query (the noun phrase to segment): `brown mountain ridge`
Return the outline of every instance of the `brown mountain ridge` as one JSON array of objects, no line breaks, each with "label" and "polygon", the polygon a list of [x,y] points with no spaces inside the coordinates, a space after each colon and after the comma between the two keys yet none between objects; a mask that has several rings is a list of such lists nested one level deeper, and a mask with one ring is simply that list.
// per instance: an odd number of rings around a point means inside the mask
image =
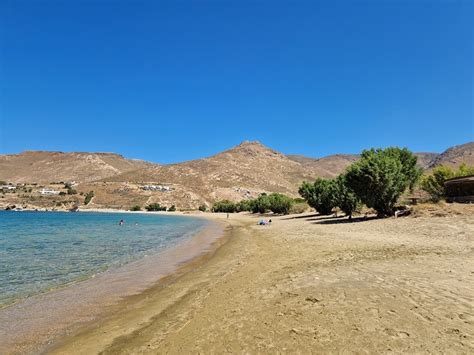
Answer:
[{"label": "brown mountain ridge", "polygon": [[[100,207],[128,208],[134,204],[143,205],[153,202],[169,205],[174,204],[180,208],[196,208],[202,204],[210,205],[215,201],[221,199],[239,200],[245,198],[258,196],[261,192],[279,192],[295,196],[302,181],[315,179],[316,177],[333,178],[345,170],[349,165],[358,160],[359,155],[337,154],[317,159],[296,155],[285,155],[269,148],[258,142],[250,142],[246,141],[233,148],[206,158],[166,165],[160,165],[137,160],[127,159],[117,154],[107,153],[26,152],[16,155],[0,155],[0,180],[19,183],[34,182],[45,184],[58,181],[79,181],[77,189],[84,192],[93,190],[96,195],[91,206]],[[428,169],[441,164],[456,166],[462,163],[473,164],[474,150],[474,141],[466,144],[450,148],[441,154],[433,153],[416,153],[421,167]],[[153,185],[151,190],[144,185]]]}]

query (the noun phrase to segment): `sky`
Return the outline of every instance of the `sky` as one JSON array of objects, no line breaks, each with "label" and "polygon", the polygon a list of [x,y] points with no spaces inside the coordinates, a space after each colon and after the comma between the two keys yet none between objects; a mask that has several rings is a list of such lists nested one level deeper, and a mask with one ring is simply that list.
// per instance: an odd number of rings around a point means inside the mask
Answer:
[{"label": "sky", "polygon": [[474,140],[473,89],[473,27],[474,1],[436,1],[380,0],[366,1],[188,0],[163,1],[83,0],[0,0],[0,154],[17,153],[26,150],[87,151],[117,152],[127,157],[162,163],[176,162],[208,156],[248,140],[255,140],[284,153],[319,157],[337,153],[357,153],[369,147],[401,146],[417,151],[441,152],[450,146]]}]

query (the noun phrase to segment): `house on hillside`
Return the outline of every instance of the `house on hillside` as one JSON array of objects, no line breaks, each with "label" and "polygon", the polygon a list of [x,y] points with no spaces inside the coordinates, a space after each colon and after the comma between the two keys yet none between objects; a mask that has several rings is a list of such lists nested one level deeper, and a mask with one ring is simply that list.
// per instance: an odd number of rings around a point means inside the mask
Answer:
[{"label": "house on hillside", "polygon": [[4,192],[8,191],[12,191],[16,190],[16,186],[10,185],[0,185],[0,190],[4,191]]},{"label": "house on hillside", "polygon": [[474,203],[474,175],[469,175],[471,176],[458,177],[447,180],[444,183],[446,195],[446,200],[449,202],[453,202]]},{"label": "house on hillside", "polygon": [[46,188],[44,188],[39,191],[39,193],[42,195],[59,195],[60,191],[57,191],[52,189]]},{"label": "house on hillside", "polygon": [[172,190],[171,187],[167,186],[157,185],[145,185],[140,187],[142,188],[140,189],[147,191],[156,191],[165,192],[169,192]]}]

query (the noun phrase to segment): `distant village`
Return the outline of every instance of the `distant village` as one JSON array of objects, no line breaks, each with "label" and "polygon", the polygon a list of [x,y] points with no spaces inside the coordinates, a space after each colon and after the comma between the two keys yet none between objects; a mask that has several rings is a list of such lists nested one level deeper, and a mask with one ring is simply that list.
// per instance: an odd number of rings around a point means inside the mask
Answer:
[{"label": "distant village", "polygon": [[[43,186],[39,186],[35,183],[30,184],[22,183],[15,184],[2,182],[0,185],[0,192],[4,193],[25,192],[30,192],[28,193],[34,192],[38,193],[44,196],[49,196],[60,195],[62,191],[53,189],[53,188]],[[53,183],[50,185],[64,185],[64,189],[65,188],[69,190],[78,184],[74,181],[69,182],[63,182]],[[39,187],[39,191],[35,189]]]},{"label": "distant village", "polygon": [[[86,205],[91,201],[94,195],[93,191],[82,191],[78,192],[76,188],[79,184],[75,181],[68,181],[52,182],[48,184],[30,183],[15,183],[0,181],[0,201],[2,209],[11,210],[66,210],[75,211],[79,210],[79,206]],[[170,193],[176,189],[169,185],[161,184],[149,184],[137,184],[135,188],[143,191],[155,193]],[[91,198],[87,199],[87,194],[92,194]]]}]

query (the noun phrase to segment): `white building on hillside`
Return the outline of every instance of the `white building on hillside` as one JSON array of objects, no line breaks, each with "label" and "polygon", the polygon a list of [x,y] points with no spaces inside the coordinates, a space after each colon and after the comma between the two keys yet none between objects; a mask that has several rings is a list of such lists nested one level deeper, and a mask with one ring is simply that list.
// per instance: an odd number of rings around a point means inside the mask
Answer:
[{"label": "white building on hillside", "polygon": [[42,195],[59,195],[60,191],[58,191],[48,188],[44,188],[39,191],[39,193]]}]

